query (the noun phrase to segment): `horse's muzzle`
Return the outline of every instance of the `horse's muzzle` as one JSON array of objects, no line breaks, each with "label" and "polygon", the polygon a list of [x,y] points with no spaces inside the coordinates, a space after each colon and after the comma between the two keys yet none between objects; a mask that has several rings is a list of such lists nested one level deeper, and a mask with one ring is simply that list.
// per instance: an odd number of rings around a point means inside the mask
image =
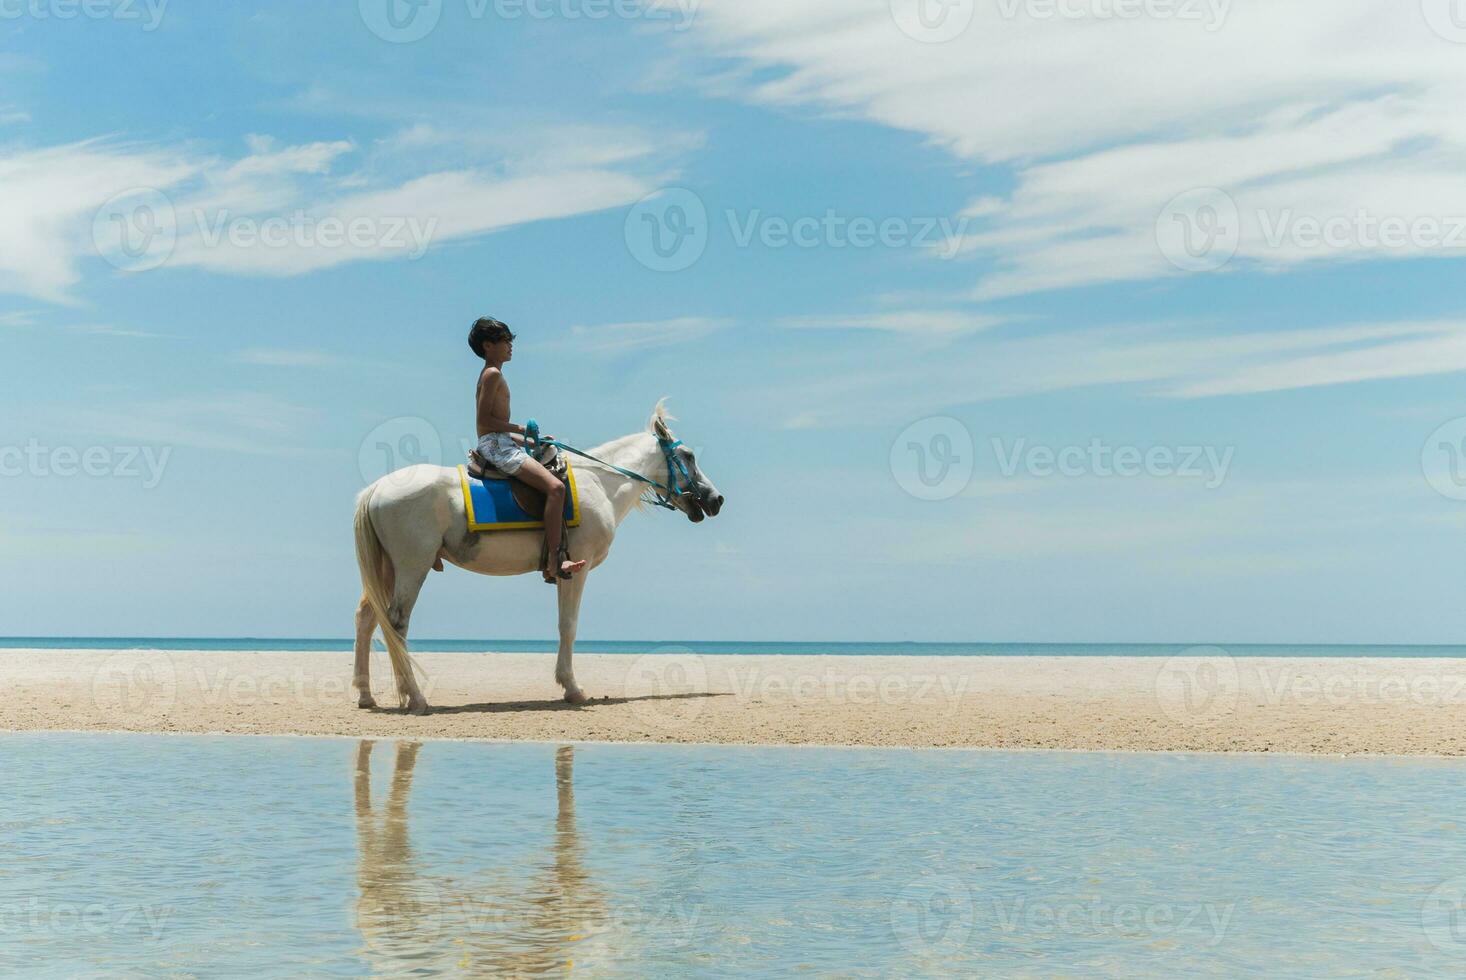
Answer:
[{"label": "horse's muzzle", "polygon": [[706,511],[708,516],[717,516],[722,508],[724,501],[723,495],[717,494],[709,498],[703,505],[704,510]]}]

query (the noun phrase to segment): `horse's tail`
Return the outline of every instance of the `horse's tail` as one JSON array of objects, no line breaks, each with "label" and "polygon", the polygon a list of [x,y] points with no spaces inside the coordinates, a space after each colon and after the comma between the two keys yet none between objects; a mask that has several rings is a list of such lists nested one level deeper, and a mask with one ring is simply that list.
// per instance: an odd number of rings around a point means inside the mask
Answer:
[{"label": "horse's tail", "polygon": [[359,495],[355,511],[354,524],[357,557],[364,596],[376,619],[386,644],[395,679],[400,708],[407,707],[418,666],[408,653],[405,636],[393,623],[389,613],[391,601],[389,580],[393,572],[390,558],[384,550],[370,514],[370,504],[376,488],[374,483]]}]

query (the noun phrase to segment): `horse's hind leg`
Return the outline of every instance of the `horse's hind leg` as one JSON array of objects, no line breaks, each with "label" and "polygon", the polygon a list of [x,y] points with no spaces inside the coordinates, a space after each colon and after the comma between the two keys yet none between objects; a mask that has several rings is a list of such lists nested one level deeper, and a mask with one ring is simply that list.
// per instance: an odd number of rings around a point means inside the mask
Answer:
[{"label": "horse's hind leg", "polygon": [[[429,555],[425,560],[408,568],[398,567],[388,613],[392,624],[406,643],[411,614],[430,569],[433,556]],[[394,669],[398,674],[398,680],[408,695],[408,712],[420,715],[428,712],[427,700],[419,688],[413,671],[409,666],[399,670],[395,664]]]},{"label": "horse's hind leg", "polygon": [[365,709],[373,708],[377,706],[371,691],[370,680],[370,658],[371,640],[377,624],[375,616],[364,596],[356,613],[355,661],[353,683],[359,695],[358,707]]}]

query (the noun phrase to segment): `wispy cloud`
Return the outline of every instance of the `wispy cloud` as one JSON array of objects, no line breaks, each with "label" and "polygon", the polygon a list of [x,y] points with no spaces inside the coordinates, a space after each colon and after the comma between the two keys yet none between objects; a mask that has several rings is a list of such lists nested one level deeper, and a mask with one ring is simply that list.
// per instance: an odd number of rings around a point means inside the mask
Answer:
[{"label": "wispy cloud", "polygon": [[571,328],[574,347],[579,350],[601,353],[619,353],[671,346],[701,339],[732,325],[733,320],[711,317],[684,317],[665,320],[615,323],[598,325],[577,325]]},{"label": "wispy cloud", "polygon": [[273,367],[303,368],[329,367],[347,363],[348,359],[338,355],[323,351],[267,348],[255,348],[238,351],[232,356],[235,361],[246,364]]},{"label": "wispy cloud", "polygon": [[90,438],[117,438],[155,445],[178,446],[251,455],[295,456],[307,452],[298,441],[299,433],[309,431],[318,420],[317,410],[256,392],[221,392],[214,395],[111,404],[106,408],[62,410],[55,416],[60,427],[83,433]]},{"label": "wispy cloud", "polygon": [[[1450,247],[1415,238],[1393,246],[1367,231],[1344,235],[1322,248],[1311,244],[1311,222],[1349,221],[1362,211],[1370,222],[1444,223],[1466,230],[1466,121],[1456,109],[1466,95],[1459,48],[1434,31],[1419,4],[1389,5],[1310,0],[1279,4],[1256,0],[1164,6],[1199,15],[1115,17],[1113,4],[946,4],[954,29],[939,43],[924,44],[900,30],[887,3],[816,0],[792,6],[779,0],[748,0],[733,7],[708,5],[693,29],[708,51],[733,58],[747,70],[731,84],[745,98],[765,104],[852,116],[923,135],[958,160],[1010,170],[1012,192],[977,197],[966,212],[978,229],[963,244],[993,260],[971,295],[986,299],[1078,286],[1181,275],[1157,242],[1157,219],[1177,196],[1197,188],[1220,187],[1236,202],[1234,268],[1286,269],[1306,263],[1436,255],[1466,258],[1466,234]],[[1296,222],[1301,234],[1275,234],[1279,222]],[[721,58],[709,69],[729,81]]]},{"label": "wispy cloud", "polygon": [[957,336],[987,329],[1005,322],[1007,318],[999,316],[955,311],[936,311],[908,310],[876,313],[846,314],[829,314],[783,317],[776,322],[779,326],[795,329],[823,329],[888,332],[939,337]]},{"label": "wispy cloud", "polygon": [[785,428],[821,428],[851,424],[888,424],[967,404],[1100,386],[1126,386],[1149,397],[1188,399],[1279,391],[1393,378],[1466,372],[1466,321],[1425,321],[1247,333],[1182,335],[1171,325],[1080,330],[1008,339],[976,337],[966,343],[928,352],[914,351],[900,362],[873,370],[858,353],[845,353],[837,364],[831,352],[822,352],[817,371],[786,360],[785,366],[807,377],[795,391],[781,384],[759,393],[749,403],[765,406]]},{"label": "wispy cloud", "polygon": [[459,167],[447,168],[429,152],[397,159],[365,161],[355,142],[344,139],[281,146],[268,136],[248,136],[246,154],[232,159],[207,154],[194,144],[144,146],[96,141],[0,154],[0,185],[6,189],[6,220],[0,227],[0,291],[29,295],[60,303],[69,302],[85,261],[102,256],[126,271],[189,266],[238,275],[293,276],[357,261],[420,257],[430,248],[522,224],[594,212],[632,203],[655,186],[624,166],[654,151],[655,142],[634,140],[573,155],[563,133],[531,172],[506,176],[504,160],[466,151]]},{"label": "wispy cloud", "polygon": [[160,339],[168,335],[135,329],[123,328],[102,324],[87,324],[72,326],[64,328],[69,332],[95,336],[101,336],[136,339]]}]

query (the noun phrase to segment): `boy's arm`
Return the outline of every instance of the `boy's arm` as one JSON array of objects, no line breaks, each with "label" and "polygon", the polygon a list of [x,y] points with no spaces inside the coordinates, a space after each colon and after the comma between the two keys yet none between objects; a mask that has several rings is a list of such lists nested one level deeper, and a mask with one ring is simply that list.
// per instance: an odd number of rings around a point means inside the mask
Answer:
[{"label": "boy's arm", "polygon": [[484,371],[479,383],[477,397],[477,429],[481,435],[497,432],[507,432],[522,436],[525,430],[523,426],[494,414],[494,407],[498,402],[504,383],[501,373],[497,370],[490,368]]}]

